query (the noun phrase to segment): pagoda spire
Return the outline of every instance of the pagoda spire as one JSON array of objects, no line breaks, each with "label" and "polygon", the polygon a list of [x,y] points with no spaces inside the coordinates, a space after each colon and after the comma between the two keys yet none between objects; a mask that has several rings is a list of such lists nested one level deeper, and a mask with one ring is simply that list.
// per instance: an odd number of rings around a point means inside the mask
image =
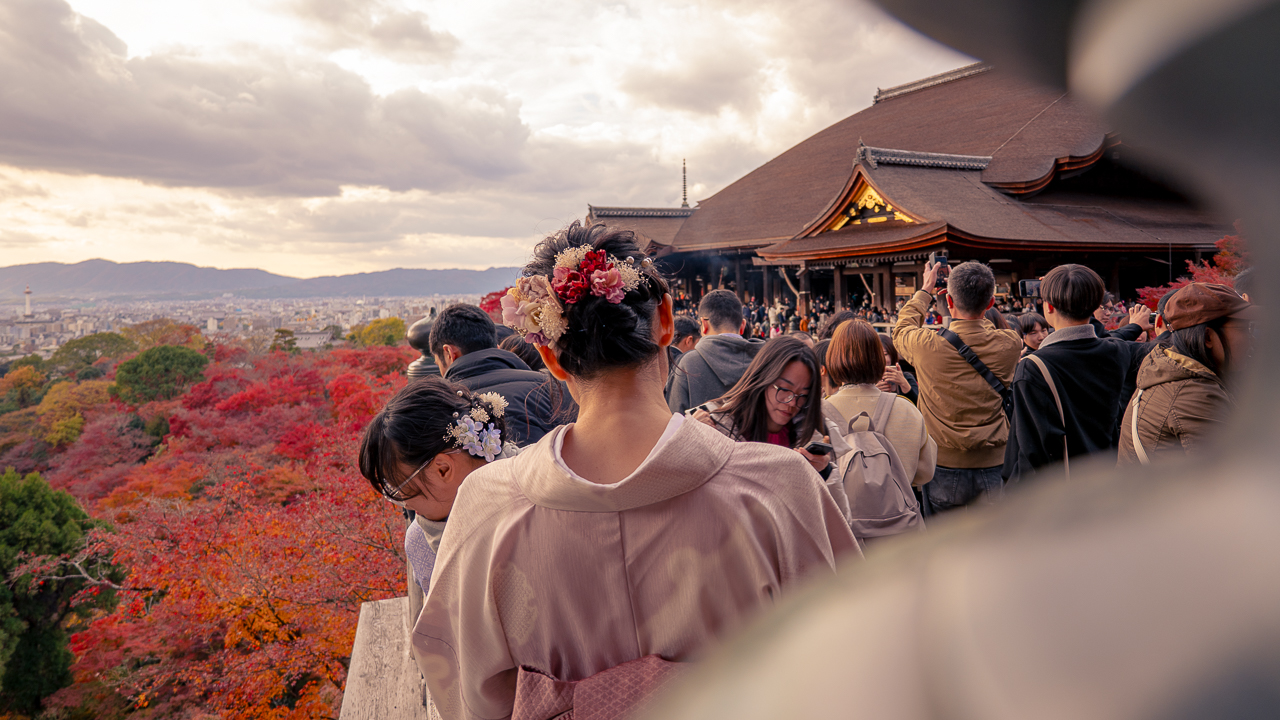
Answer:
[{"label": "pagoda spire", "polygon": [[688,208],[689,206],[687,199],[687,164],[686,160],[682,158],[682,208]]}]

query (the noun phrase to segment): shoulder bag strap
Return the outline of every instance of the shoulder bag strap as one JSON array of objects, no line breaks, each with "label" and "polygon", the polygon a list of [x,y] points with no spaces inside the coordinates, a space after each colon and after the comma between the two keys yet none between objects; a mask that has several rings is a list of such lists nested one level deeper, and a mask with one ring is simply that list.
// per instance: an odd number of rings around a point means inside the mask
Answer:
[{"label": "shoulder bag strap", "polygon": [[1135,451],[1140,464],[1145,465],[1150,465],[1150,460],[1140,438],[1138,431],[1138,421],[1140,406],[1140,399],[1144,390],[1138,389],[1133,398],[1133,413],[1131,423],[1131,433]]},{"label": "shoulder bag strap", "polygon": [[1067,477],[1070,478],[1069,465],[1068,446],[1066,434],[1067,432],[1064,409],[1057,389],[1051,374],[1043,360],[1032,353],[1025,358],[1032,361],[1039,369],[1050,389],[1058,409],[1064,432],[1063,438],[1064,452],[1063,459]]},{"label": "shoulder bag strap", "polygon": [[874,409],[874,413],[871,419],[869,430],[883,434],[888,423],[888,419],[893,407],[897,394],[881,392]]},{"label": "shoulder bag strap", "polygon": [[1008,391],[1007,387],[996,377],[969,346],[954,332],[949,329],[943,329],[938,334],[949,342],[957,351],[984,379],[995,392],[1003,399]]}]

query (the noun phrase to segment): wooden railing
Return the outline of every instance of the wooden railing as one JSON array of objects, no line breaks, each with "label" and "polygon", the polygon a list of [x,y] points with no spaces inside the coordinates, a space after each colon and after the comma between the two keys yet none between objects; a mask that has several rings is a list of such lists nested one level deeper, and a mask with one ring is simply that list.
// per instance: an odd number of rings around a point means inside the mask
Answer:
[{"label": "wooden railing", "polygon": [[407,562],[408,596],[365,603],[361,606],[339,720],[438,720],[438,716],[431,712],[424,680],[412,655],[411,640],[412,629],[423,605],[423,593],[414,578],[411,566]]}]

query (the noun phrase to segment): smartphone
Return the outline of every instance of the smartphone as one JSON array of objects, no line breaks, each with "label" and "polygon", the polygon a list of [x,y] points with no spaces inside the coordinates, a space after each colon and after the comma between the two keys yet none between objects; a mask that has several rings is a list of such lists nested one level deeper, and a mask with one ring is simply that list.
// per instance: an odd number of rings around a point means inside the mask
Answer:
[{"label": "smartphone", "polygon": [[1150,313],[1149,319],[1149,323],[1154,327],[1157,321],[1158,313],[1154,311]]},{"label": "smartphone", "polygon": [[935,253],[931,253],[929,257],[929,262],[939,266],[938,272],[935,284],[935,289],[944,289],[947,285],[946,280],[950,273],[949,260],[945,250]]},{"label": "smartphone", "polygon": [[809,453],[815,455],[829,455],[833,448],[831,444],[819,441],[813,441],[804,448]]},{"label": "smartphone", "polygon": [[1018,292],[1019,296],[1025,298],[1039,298],[1040,287],[1041,279],[1033,280],[1020,280],[1018,284],[1019,291]]}]

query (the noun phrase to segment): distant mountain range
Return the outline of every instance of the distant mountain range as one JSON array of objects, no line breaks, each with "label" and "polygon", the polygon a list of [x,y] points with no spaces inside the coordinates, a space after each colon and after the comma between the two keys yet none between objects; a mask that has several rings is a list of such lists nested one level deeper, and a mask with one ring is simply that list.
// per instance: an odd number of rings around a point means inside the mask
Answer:
[{"label": "distant mountain range", "polygon": [[219,269],[174,262],[148,262],[120,263],[98,259],[72,264],[50,262],[0,267],[0,298],[20,298],[29,284],[38,303],[40,297],[105,297],[109,296],[191,298],[229,293],[250,298],[283,298],[349,296],[404,296],[480,294],[500,289],[512,283],[519,274],[519,267],[493,268],[481,271],[454,269],[396,269],[380,272],[301,279],[279,275],[256,269]]}]

